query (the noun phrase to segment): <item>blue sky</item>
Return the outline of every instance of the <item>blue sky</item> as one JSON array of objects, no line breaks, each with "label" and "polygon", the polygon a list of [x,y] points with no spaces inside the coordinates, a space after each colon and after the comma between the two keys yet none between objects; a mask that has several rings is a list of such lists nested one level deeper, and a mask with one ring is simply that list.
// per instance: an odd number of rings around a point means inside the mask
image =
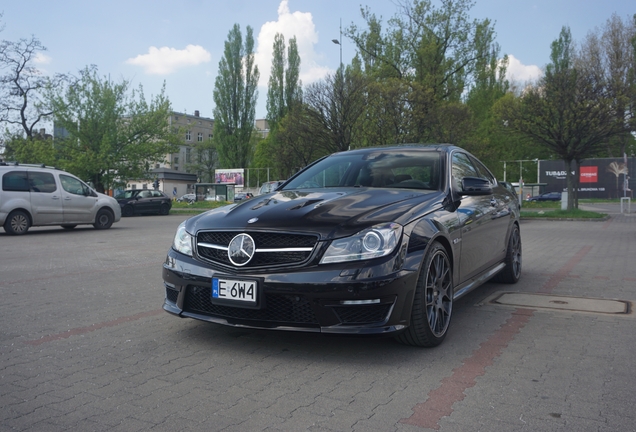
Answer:
[{"label": "blue sky", "polygon": [[[127,0],[94,1],[90,0],[34,0],[27,3],[15,1],[0,3],[4,26],[0,39],[16,40],[34,35],[49,49],[38,65],[45,73],[64,72],[74,73],[90,64],[97,65],[101,75],[117,80],[124,78],[132,81],[134,87],[143,84],[146,96],[158,93],[165,80],[167,94],[175,111],[191,113],[198,109],[202,116],[212,117],[214,82],[227,34],[235,22],[244,30],[247,25],[253,28],[256,41],[257,61],[262,75],[256,118],[265,117],[266,85],[270,68],[271,49],[275,32],[283,33],[287,39],[296,34],[301,56],[301,78],[304,84],[308,84],[337,69],[339,62],[339,47],[331,41],[339,37],[340,19],[344,28],[353,23],[363,26],[359,5],[367,6],[385,22],[397,12],[396,0],[297,0]],[[614,12],[623,19],[636,13],[636,4],[631,0],[527,0],[478,0],[469,13],[472,19],[490,18],[494,23],[502,54],[512,55],[509,74],[520,82],[536,77],[549,60],[550,43],[557,38],[562,26],[569,25],[575,41],[582,41],[588,32],[603,26]],[[344,37],[342,46],[343,62],[348,63],[355,53],[354,45]]]}]

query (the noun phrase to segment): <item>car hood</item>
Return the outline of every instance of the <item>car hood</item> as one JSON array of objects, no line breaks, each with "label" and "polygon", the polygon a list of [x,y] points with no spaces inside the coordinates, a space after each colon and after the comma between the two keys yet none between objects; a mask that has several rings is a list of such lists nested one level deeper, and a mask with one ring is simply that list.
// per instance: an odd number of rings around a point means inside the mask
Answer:
[{"label": "car hood", "polygon": [[96,195],[97,193],[98,198],[115,201],[117,201],[115,198],[110,196],[103,193],[102,193],[95,191]]},{"label": "car hood", "polygon": [[248,230],[299,231],[318,234],[323,239],[328,239],[348,236],[370,226],[384,222],[395,222],[404,224],[426,211],[426,207],[439,208],[444,197],[442,193],[437,191],[422,191],[391,189],[353,188],[329,188],[306,190],[285,190],[263,195],[235,204],[215,209],[189,219],[186,224],[187,231],[195,235],[199,230]]}]

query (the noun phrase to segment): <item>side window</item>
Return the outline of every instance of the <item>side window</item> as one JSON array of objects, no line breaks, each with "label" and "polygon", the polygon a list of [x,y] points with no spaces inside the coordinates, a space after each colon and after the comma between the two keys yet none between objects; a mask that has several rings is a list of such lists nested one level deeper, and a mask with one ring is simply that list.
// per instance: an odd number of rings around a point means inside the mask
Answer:
[{"label": "side window", "polygon": [[481,162],[476,159],[471,157],[472,158],[470,158],[473,164],[477,169],[481,178],[487,179],[491,182],[490,183],[494,185],[496,183],[494,177],[490,172]]},{"label": "side window", "polygon": [[459,181],[465,177],[481,177],[479,173],[470,160],[467,155],[463,153],[455,152],[452,158],[452,175],[455,179]]},{"label": "side window", "polygon": [[26,171],[12,171],[6,173],[2,178],[2,187],[3,191],[10,191],[27,192],[30,190],[27,173]]},{"label": "side window", "polygon": [[60,175],[60,180],[63,188],[66,192],[77,195],[85,195],[84,188],[82,182],[75,178],[65,175]]},{"label": "side window", "polygon": [[163,194],[161,192],[153,190],[152,192],[152,196],[155,197],[159,197],[159,198],[163,197]]},{"label": "side window", "polygon": [[53,174],[45,172],[36,172],[30,171],[28,174],[29,181],[31,188],[31,192],[47,193],[51,193],[57,191],[57,186]]}]

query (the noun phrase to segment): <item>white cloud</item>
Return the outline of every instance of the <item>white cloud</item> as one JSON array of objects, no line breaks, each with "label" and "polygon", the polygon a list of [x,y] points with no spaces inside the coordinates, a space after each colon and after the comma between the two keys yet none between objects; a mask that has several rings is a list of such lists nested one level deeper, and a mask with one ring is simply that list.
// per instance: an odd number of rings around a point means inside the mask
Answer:
[{"label": "white cloud", "polygon": [[540,78],[543,74],[542,69],[535,65],[526,65],[522,64],[520,60],[516,58],[512,55],[508,55],[509,62],[506,75],[508,80],[522,83],[526,83]]},{"label": "white cloud", "polygon": [[149,48],[148,54],[138,55],[137,57],[126,60],[127,64],[142,66],[146,74],[166,75],[170,74],[180,68],[197,65],[211,61],[211,54],[199,45],[187,45],[184,50],[166,47],[157,48],[153,46]]},{"label": "white cloud", "polygon": [[323,57],[316,53],[314,48],[318,41],[318,33],[313,22],[313,17],[311,13],[296,11],[292,13],[289,8],[289,0],[281,0],[278,10],[278,20],[266,22],[261,28],[257,38],[257,46],[255,54],[255,60],[260,72],[260,86],[266,87],[270,76],[273,44],[276,33],[280,33],[285,37],[286,49],[289,45],[289,39],[296,37],[301,64],[300,78],[304,86],[323,77],[332,70],[318,64]]},{"label": "white cloud", "polygon": [[41,65],[47,64],[51,63],[52,59],[48,56],[42,53],[37,53],[34,59],[34,63]]}]

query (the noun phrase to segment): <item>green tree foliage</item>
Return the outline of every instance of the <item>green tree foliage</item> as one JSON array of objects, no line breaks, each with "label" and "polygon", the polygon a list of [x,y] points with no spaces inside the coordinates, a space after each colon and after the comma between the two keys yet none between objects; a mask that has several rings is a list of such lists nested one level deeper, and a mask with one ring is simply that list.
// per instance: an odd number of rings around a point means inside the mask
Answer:
[{"label": "green tree foliage", "polygon": [[57,154],[55,150],[51,139],[44,139],[37,134],[30,138],[25,138],[23,134],[12,134],[7,132],[3,138],[4,154],[6,160],[11,161],[16,161],[21,163],[44,164],[50,166],[54,166],[58,163]]},{"label": "green tree foliage", "polygon": [[229,34],[225,45],[223,58],[219,61],[219,72],[217,76],[213,95],[215,104],[214,113],[214,140],[218,153],[220,166],[224,168],[239,168],[248,166],[252,155],[251,139],[254,128],[255,112],[259,74],[258,68],[254,63],[254,45],[253,30],[249,25],[246,29],[246,36],[244,44],[239,24],[235,24]]},{"label": "green tree foliage", "polygon": [[275,130],[278,124],[286,114],[302,101],[302,85],[299,78],[300,74],[300,66],[301,60],[298,51],[297,41],[295,37],[290,39],[287,54],[285,52],[285,42],[283,34],[277,33],[273,45],[273,52],[272,65],[268,88],[267,101],[267,118],[270,130]]},{"label": "green tree foliage", "polygon": [[108,78],[99,76],[96,67],[88,67],[81,71],[78,81],[67,88],[50,92],[48,99],[55,112],[56,125],[64,128],[68,133],[68,138],[55,142],[59,165],[82,178],[93,182],[96,189],[100,191],[122,185],[126,179],[147,177],[149,169],[157,162],[164,160],[166,154],[175,152],[180,138],[170,129],[168,121],[172,108],[163,90],[148,103],[145,99],[142,86],[130,92],[130,82],[123,79],[119,82],[113,82]]},{"label": "green tree foliage", "polygon": [[[268,88],[267,101],[267,118],[269,130],[268,136],[259,143],[254,165],[258,167],[271,167],[283,174],[279,178],[287,177],[291,171],[289,165],[297,165],[290,161],[288,156],[294,153],[292,149],[283,148],[288,142],[288,135],[283,141],[279,136],[280,130],[279,126],[285,117],[294,115],[293,111],[301,108],[302,96],[302,86],[299,78],[300,74],[300,58],[296,38],[290,38],[287,53],[285,51],[285,41],[282,34],[277,33],[274,40],[272,65]],[[281,157],[284,153],[288,157]]]},{"label": "green tree foliage", "polygon": [[[490,47],[494,40],[494,28],[489,20],[470,20],[468,14],[474,3],[468,0],[444,0],[438,8],[428,0],[402,0],[397,3],[399,14],[389,20],[386,32],[382,27],[382,22],[368,8],[361,10],[368,29],[360,30],[353,24],[346,33],[355,43],[361,59],[362,68],[369,77],[380,84],[372,88],[373,92],[388,90],[385,101],[390,102],[387,109],[374,103],[373,110],[382,117],[375,131],[372,123],[365,123],[365,139],[371,143],[378,136],[394,136],[401,141],[420,142],[445,141],[452,139],[455,144],[466,137],[466,127],[472,120],[472,113],[462,105],[462,96],[473,84],[479,63],[489,59]],[[459,122],[463,127],[453,131],[453,124]],[[396,115],[400,112],[407,115],[400,120]]]}]

